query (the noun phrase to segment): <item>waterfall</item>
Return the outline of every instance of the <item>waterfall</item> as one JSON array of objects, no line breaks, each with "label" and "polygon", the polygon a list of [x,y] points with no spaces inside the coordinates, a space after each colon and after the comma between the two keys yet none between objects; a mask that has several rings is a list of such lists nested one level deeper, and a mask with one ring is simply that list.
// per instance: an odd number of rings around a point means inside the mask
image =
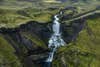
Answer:
[{"label": "waterfall", "polygon": [[[48,57],[45,62],[50,63],[53,61],[53,57],[55,52],[56,52],[57,48],[61,47],[59,46],[64,46],[65,42],[64,41],[61,37],[60,26],[59,20],[58,16],[60,15],[56,15],[55,14],[53,23],[52,28],[53,32],[51,37],[48,42],[49,44],[48,43],[48,48],[50,48],[49,56]],[[63,12],[59,13],[62,14],[62,13]]]}]

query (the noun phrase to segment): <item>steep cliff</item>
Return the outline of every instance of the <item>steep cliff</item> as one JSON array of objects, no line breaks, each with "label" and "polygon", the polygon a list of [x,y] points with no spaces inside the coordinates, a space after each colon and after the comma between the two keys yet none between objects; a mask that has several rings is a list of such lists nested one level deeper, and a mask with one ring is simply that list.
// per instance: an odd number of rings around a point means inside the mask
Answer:
[{"label": "steep cliff", "polygon": [[[48,56],[49,49],[47,48],[48,44],[48,39],[50,38],[52,31],[51,29],[52,23],[40,23],[35,21],[31,21],[26,24],[20,25],[19,27],[15,28],[1,28],[0,31],[0,54],[2,59],[1,62],[1,66],[5,66],[6,67],[6,65],[12,67],[18,67],[22,66],[27,67],[39,67],[42,65],[42,61]],[[74,67],[78,66],[79,67],[99,67],[100,65],[99,66],[100,59],[99,61],[100,56],[99,49],[100,45],[99,38],[100,31],[98,30],[99,28],[99,21],[100,21],[98,16],[95,16],[91,18],[93,19],[85,20],[87,19],[82,19],[75,21],[72,22],[68,24],[63,23],[61,24],[62,36],[65,41],[68,44],[64,47],[59,48],[55,55],[54,60],[52,64],[53,67]],[[3,57],[5,58],[2,58]]]},{"label": "steep cliff", "polygon": [[57,51],[54,56],[54,59],[52,63],[52,67],[100,67],[100,30],[99,32],[100,26],[100,22],[99,24],[100,18],[100,10],[99,12],[100,7],[100,5],[99,7],[100,1],[98,0],[90,0],[92,1],[84,0],[59,0],[57,1],[62,1],[62,3],[56,3],[56,0],[48,0],[49,2],[48,3],[43,0],[20,0],[22,1],[16,0],[10,0],[12,1],[7,0],[3,0],[1,1],[0,2],[0,67],[42,67],[44,59],[45,60],[48,56],[49,51],[50,53],[50,49],[48,47],[48,41],[51,36],[52,32],[52,24],[53,20],[52,17],[61,10],[63,10],[64,11],[62,16],[58,17],[60,18],[61,26],[60,30],[61,30],[62,37],[66,43],[67,44],[63,47],[60,47]]}]

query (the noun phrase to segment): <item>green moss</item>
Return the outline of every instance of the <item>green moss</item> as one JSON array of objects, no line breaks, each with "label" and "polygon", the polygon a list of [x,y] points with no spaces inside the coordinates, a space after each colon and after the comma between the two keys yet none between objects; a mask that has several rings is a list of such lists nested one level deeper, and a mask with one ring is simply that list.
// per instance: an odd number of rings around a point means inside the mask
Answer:
[{"label": "green moss", "polygon": [[30,40],[34,43],[37,44],[33,46],[38,47],[47,48],[47,47],[44,42],[40,39],[39,38],[39,37],[34,34],[34,36],[29,33],[25,32],[23,32],[23,34],[26,38]]},{"label": "green moss", "polygon": [[18,59],[15,55],[14,52],[14,50],[10,44],[4,39],[2,35],[0,35],[0,67],[21,67],[21,65]]},{"label": "green moss", "polygon": [[47,13],[43,13],[41,14],[36,17],[34,17],[35,20],[41,22],[47,22],[51,21],[51,16],[53,16]]},{"label": "green moss", "polygon": [[31,20],[40,22],[44,23],[52,21],[52,16],[56,14],[58,11],[59,10],[54,10],[50,11],[47,9],[43,10],[45,9],[31,8],[27,8],[23,9],[25,8],[21,9],[15,9],[17,10],[12,9],[8,8],[10,9],[0,8],[0,27],[8,27],[6,28],[11,27],[11,28],[14,27],[18,27],[19,25],[27,23],[29,21],[33,21]]},{"label": "green moss", "polygon": [[87,20],[88,27],[87,27],[83,30],[81,31],[78,37],[76,42],[73,42],[68,45],[69,46],[59,48],[54,58],[53,65],[53,67],[61,67],[65,66],[72,67],[100,67],[100,30],[99,32],[100,26],[100,22],[99,24],[100,19],[98,18],[94,19],[91,19]]},{"label": "green moss", "polygon": [[[27,1],[23,1],[25,0],[19,1],[15,0],[9,1],[8,0],[6,1],[3,0],[0,5],[0,27],[16,27],[20,25],[28,22],[29,21],[36,21],[44,23],[51,21],[52,21],[52,16],[59,12],[59,10],[67,6],[69,6],[69,4],[72,4],[72,6],[74,6],[78,8],[79,6],[80,8],[75,10],[80,13],[77,13],[77,14],[86,12],[92,10],[96,8],[97,5],[98,7],[99,2],[97,1],[91,1],[94,2],[89,5],[88,4],[83,2],[84,1],[79,1],[76,5],[76,3],[74,4],[75,3],[70,3],[70,1],[69,1],[66,3],[48,3],[40,1],[33,2]],[[72,11],[68,10],[64,13],[67,14],[72,14]],[[49,8],[51,8],[54,7],[56,8],[57,6],[57,9],[50,10]],[[82,2],[82,4],[80,3]]]}]

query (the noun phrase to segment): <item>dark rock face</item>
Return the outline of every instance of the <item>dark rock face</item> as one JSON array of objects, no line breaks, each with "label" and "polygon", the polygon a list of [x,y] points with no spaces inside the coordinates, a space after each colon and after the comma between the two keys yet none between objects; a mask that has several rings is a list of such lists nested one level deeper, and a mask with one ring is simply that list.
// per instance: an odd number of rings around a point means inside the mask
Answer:
[{"label": "dark rock face", "polygon": [[[41,47],[37,45],[39,41],[38,40],[40,40],[44,42],[46,47],[47,45],[47,41],[48,43],[47,39],[48,40],[51,34],[50,32],[52,31],[49,30],[50,24],[49,25],[47,24],[43,24],[36,22],[32,21],[32,22],[27,23],[29,24],[24,24],[22,25],[18,28],[11,29],[1,28],[0,30],[0,34],[2,34],[7,41],[13,46],[15,50],[15,54],[21,59],[22,63],[26,64],[25,67],[27,67],[27,66],[29,62],[30,66],[31,67],[35,66],[34,65],[33,63],[35,62],[38,66],[40,62],[40,60],[41,60],[47,57],[47,54],[49,51],[47,48]],[[27,38],[29,37],[33,37],[33,39],[37,39],[32,41],[32,39]],[[32,55],[33,55],[33,57],[29,57]],[[27,36],[29,35],[31,34],[31,36]],[[31,59],[33,58],[35,57],[35,59]],[[35,42],[36,40],[37,40],[37,42]],[[28,59],[28,63],[27,62]]]},{"label": "dark rock face", "polygon": [[[46,48],[38,46],[36,42],[34,41],[36,40],[33,41],[27,37],[30,37],[30,36],[27,36],[31,34],[31,37],[33,37],[34,40],[35,37],[38,38],[37,40],[39,43],[38,39],[40,39],[43,43],[44,41],[45,46],[47,46],[48,42],[48,40],[50,37],[52,33],[52,23],[48,23],[46,24],[40,23],[33,21],[32,21],[26,24],[21,25],[19,28],[9,29],[2,28],[0,29],[0,33],[3,34],[4,38],[13,46],[16,51],[15,53],[21,60],[22,58],[22,63],[26,64],[25,65],[25,67],[28,67],[29,64],[30,66],[31,67],[35,65],[40,65],[41,67],[41,62],[43,62],[43,61],[47,56],[49,51],[48,48]],[[67,26],[66,24],[61,24],[61,26],[62,36],[66,43],[70,43],[71,41],[75,40],[78,35],[78,34],[84,27],[84,21],[82,20],[78,21],[77,21],[70,23],[71,24]]]},{"label": "dark rock face", "polygon": [[85,26],[85,20],[81,19],[83,20],[80,20],[73,22],[68,25],[62,24],[62,35],[64,36],[62,36],[66,43],[70,43],[72,41],[76,40],[77,37],[79,33]]}]

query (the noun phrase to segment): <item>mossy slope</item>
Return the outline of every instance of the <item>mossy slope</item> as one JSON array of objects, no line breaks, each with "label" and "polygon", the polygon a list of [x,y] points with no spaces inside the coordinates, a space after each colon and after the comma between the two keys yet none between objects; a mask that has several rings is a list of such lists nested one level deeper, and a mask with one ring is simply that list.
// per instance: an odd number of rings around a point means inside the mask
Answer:
[{"label": "mossy slope", "polygon": [[0,67],[21,67],[20,60],[19,62],[18,57],[15,57],[17,56],[13,53],[15,52],[13,48],[10,44],[11,43],[9,43],[5,40],[1,34],[0,35]]},{"label": "mossy slope", "polygon": [[83,28],[85,29],[81,31],[76,41],[71,43],[66,47],[61,47],[58,51],[56,55],[53,63],[53,67],[67,67],[65,66],[72,67],[100,67],[100,30],[99,32],[100,26],[100,22],[99,24],[100,18],[95,19],[97,18],[94,19],[91,19],[87,20],[87,24],[85,28]]}]

